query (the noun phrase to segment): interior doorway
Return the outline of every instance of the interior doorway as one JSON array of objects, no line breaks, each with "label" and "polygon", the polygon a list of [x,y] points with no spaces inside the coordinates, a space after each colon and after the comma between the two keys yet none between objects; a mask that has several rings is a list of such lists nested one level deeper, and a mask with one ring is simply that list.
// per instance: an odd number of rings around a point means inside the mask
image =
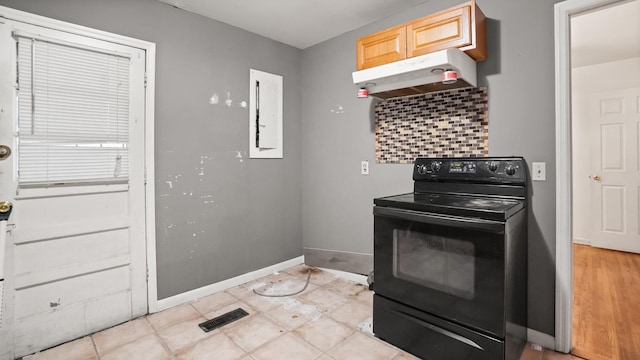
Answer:
[{"label": "interior doorway", "polygon": [[[591,359],[626,359],[640,356],[640,345],[636,340],[640,335],[634,324],[640,316],[640,309],[636,302],[628,300],[636,296],[634,282],[638,280],[638,268],[634,263],[640,263],[640,234],[638,227],[638,189],[640,185],[638,150],[640,115],[638,104],[640,96],[640,25],[634,19],[640,12],[640,0],[634,0],[615,4],[571,17],[571,57],[572,61],[571,88],[571,107],[573,215],[573,303],[571,352],[575,355]],[[609,76],[613,68],[625,75],[618,77]]]},{"label": "interior doorway", "polygon": [[[638,97],[632,95],[626,100],[619,90],[640,86],[638,69],[640,62],[640,28],[635,28],[635,20],[624,21],[624,16],[638,14],[638,1],[588,0],[568,0],[556,5],[556,133],[558,182],[557,186],[556,289],[556,350],[569,352],[575,344],[576,331],[572,331],[572,315],[582,310],[576,307],[583,305],[573,303],[574,285],[578,286],[576,275],[585,276],[584,246],[572,243],[610,247],[619,250],[632,251],[634,246],[620,246],[615,236],[605,241],[594,234],[604,227],[609,235],[625,235],[632,240],[638,239],[637,215],[626,218],[626,212],[637,212],[638,186],[638,151],[625,152],[625,145],[637,149],[632,143],[640,137]],[[610,168],[617,161],[615,176],[632,170],[625,180],[636,184],[628,189],[618,184],[602,184],[600,170]],[[614,332],[623,333],[623,329],[602,331],[597,336],[610,340]],[[617,133],[615,147],[600,146]],[[594,249],[604,251],[596,256],[597,262],[606,261],[606,250]],[[632,115],[625,121],[611,120],[619,115]],[[592,354],[588,358],[621,358],[614,354],[602,357]],[[599,211],[595,220],[590,212],[594,204]],[[620,71],[623,75],[615,78],[610,75],[612,70]],[[595,292],[589,302],[597,301],[600,297]],[[615,202],[609,195],[616,195],[619,201]],[[600,281],[608,280],[595,276]],[[624,72],[627,67],[631,72]],[[600,308],[605,304],[595,305]],[[612,276],[619,275],[614,271]]]}]

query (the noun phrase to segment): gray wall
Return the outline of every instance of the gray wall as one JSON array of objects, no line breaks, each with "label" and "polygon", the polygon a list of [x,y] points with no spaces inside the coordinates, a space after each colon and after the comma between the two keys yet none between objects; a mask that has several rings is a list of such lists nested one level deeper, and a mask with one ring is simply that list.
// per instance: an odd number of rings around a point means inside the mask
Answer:
[{"label": "gray wall", "polygon": [[[371,254],[373,250],[373,231],[372,202],[374,197],[412,191],[411,165],[375,164],[375,139],[372,111],[373,99],[356,99],[356,88],[351,82],[351,72],[355,70],[355,42],[358,37],[458,4],[460,0],[432,0],[423,5],[366,26],[305,50],[302,59],[302,83],[305,88],[302,99],[303,115],[303,236],[305,248]],[[479,85],[488,86],[489,106],[489,156],[522,155],[529,162],[542,161],[547,163],[547,181],[530,184],[531,202],[529,208],[529,327],[550,335],[554,335],[555,257],[555,184],[554,67],[553,6],[556,0],[532,1],[477,0],[488,19],[488,60],[478,65]],[[359,174],[360,160],[370,160],[370,176],[363,176]],[[331,112],[339,105],[343,107],[344,113]]]},{"label": "gray wall", "polygon": [[[303,238],[305,248],[371,254],[373,250],[372,198],[411,191],[411,165],[375,165],[375,137],[373,129],[373,99],[356,99],[350,73],[355,70],[355,40],[360,36],[458,4],[460,0],[433,0],[417,8],[390,17],[302,51],[170,7],[152,0],[0,0],[2,5],[150,41],[158,44],[156,98],[156,165],[159,298],[163,298],[301,255]],[[530,328],[554,335],[555,194],[553,5],[557,0],[477,0],[488,19],[489,60],[478,65],[480,85],[489,87],[489,152],[491,156],[520,155],[531,161],[547,162],[547,182],[531,183],[529,266]],[[248,98],[248,71],[249,67],[284,75],[285,99],[285,160],[247,160],[247,112],[211,106],[206,102],[214,91],[223,95],[230,90],[233,99]],[[371,175],[362,177],[359,172],[360,160],[369,160]],[[206,176],[198,176],[203,166]],[[243,162],[235,156],[240,150]]]},{"label": "gray wall", "polygon": [[[156,43],[157,51],[155,139],[157,234],[158,298],[165,298],[302,255],[301,182],[301,110],[300,85],[301,51],[294,48],[209,19],[180,10],[154,0],[0,0],[0,5]],[[209,105],[209,99],[215,91],[224,100],[228,91],[234,101],[249,100],[249,68],[282,75],[284,80],[284,160],[249,160],[248,155],[248,110]]]}]

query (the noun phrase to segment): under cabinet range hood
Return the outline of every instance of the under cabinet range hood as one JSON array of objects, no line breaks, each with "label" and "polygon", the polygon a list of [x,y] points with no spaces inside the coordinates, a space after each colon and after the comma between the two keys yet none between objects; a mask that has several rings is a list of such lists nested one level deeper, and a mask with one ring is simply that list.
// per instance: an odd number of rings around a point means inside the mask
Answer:
[{"label": "under cabinet range hood", "polygon": [[[458,48],[451,48],[403,60],[358,71],[352,73],[353,81],[359,87],[366,88],[371,96],[385,99],[452,89],[477,86],[476,67],[476,62]],[[452,70],[457,73],[457,81],[450,83],[442,83],[442,72]]]}]

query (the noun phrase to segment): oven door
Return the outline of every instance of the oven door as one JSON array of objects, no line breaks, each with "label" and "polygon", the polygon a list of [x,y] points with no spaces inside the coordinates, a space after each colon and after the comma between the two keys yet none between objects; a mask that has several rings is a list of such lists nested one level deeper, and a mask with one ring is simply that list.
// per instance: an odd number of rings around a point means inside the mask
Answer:
[{"label": "oven door", "polygon": [[375,276],[374,291],[379,295],[450,321],[467,326],[503,339],[505,335],[504,323],[505,263],[505,226],[504,222],[429,213],[410,210],[376,206],[374,210],[374,270]]}]

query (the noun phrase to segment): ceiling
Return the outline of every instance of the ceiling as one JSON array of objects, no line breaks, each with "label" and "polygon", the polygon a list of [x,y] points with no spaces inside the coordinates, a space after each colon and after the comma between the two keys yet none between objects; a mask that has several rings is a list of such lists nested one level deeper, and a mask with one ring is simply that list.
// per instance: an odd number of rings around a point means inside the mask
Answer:
[{"label": "ceiling", "polygon": [[244,0],[222,1],[198,0],[158,0],[171,5],[267,37],[301,49],[311,46],[384,18],[411,8],[429,0]]},{"label": "ceiling", "polygon": [[575,16],[571,20],[572,67],[578,67],[604,63],[637,57],[640,57],[640,22],[638,18],[640,14],[640,0],[635,0]]},{"label": "ceiling", "polygon": [[[199,0],[158,0],[167,4],[273,39],[298,48],[303,49],[426,2],[427,0],[247,0],[221,1]],[[640,57],[640,21],[636,20],[640,12],[640,0],[627,1],[595,11],[574,16],[571,21],[572,66],[577,67],[609,62],[636,57]]]}]

